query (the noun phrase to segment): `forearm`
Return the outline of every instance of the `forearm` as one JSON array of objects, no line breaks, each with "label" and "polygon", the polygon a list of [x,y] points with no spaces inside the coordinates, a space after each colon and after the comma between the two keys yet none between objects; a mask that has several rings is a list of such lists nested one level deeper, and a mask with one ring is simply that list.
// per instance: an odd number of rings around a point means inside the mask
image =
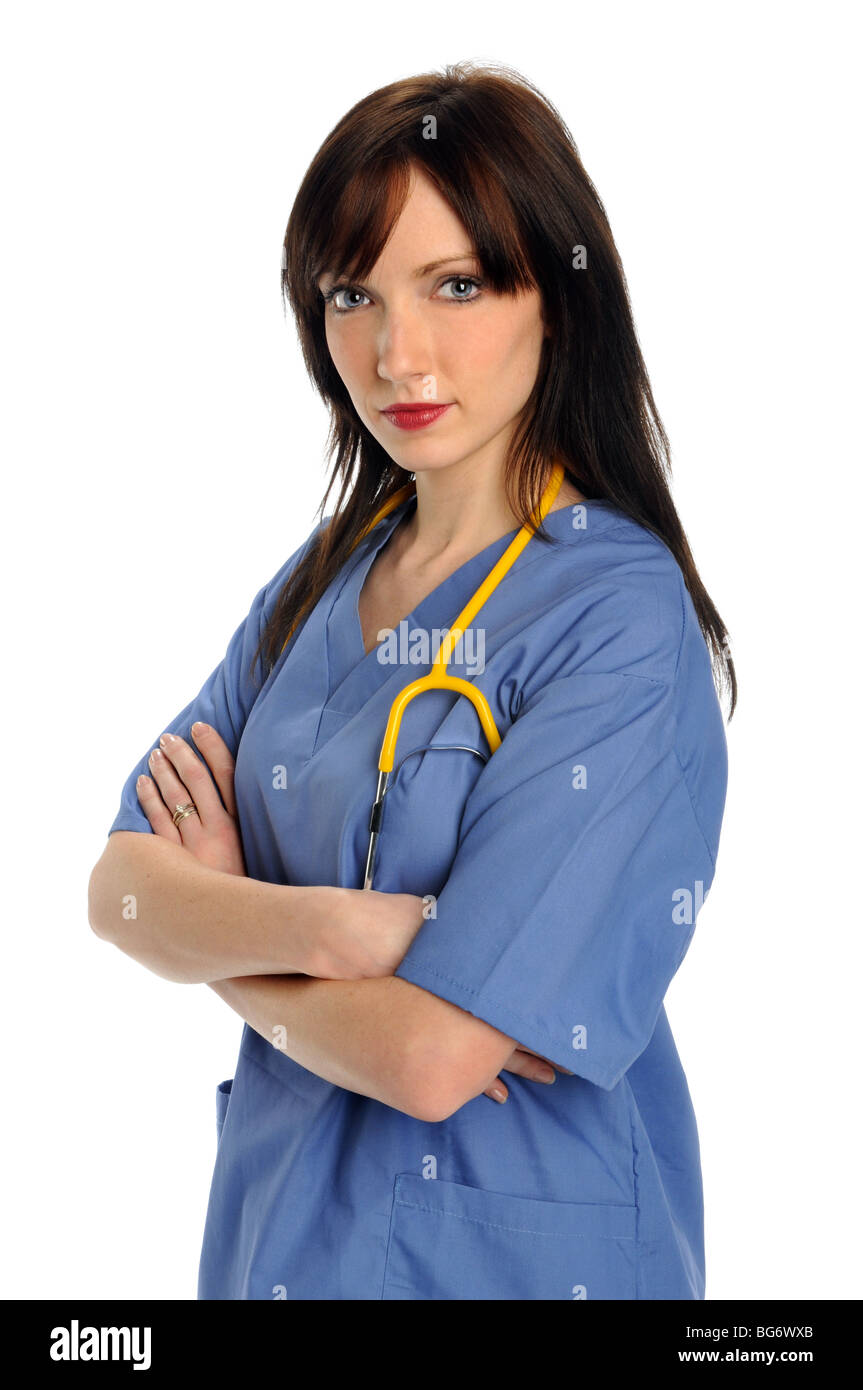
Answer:
[{"label": "forearm", "polygon": [[213,870],[199,863],[186,849],[154,835],[117,831],[91,875],[89,890],[89,919],[94,931],[156,974],[178,982],[205,983],[228,977],[301,972],[313,966],[314,942],[329,913],[333,912],[344,889],[287,887]]},{"label": "forearm", "polygon": [[[211,988],[265,1040],[310,1071],[333,1084],[371,1098],[419,1119],[438,1120],[436,1075],[452,1065],[452,1046],[445,1030],[430,1029],[424,1012],[442,1003],[414,985],[394,976],[376,979],[344,980],[264,976],[211,982]],[[436,1045],[428,1040],[440,1037],[440,1056],[435,1055]]]}]

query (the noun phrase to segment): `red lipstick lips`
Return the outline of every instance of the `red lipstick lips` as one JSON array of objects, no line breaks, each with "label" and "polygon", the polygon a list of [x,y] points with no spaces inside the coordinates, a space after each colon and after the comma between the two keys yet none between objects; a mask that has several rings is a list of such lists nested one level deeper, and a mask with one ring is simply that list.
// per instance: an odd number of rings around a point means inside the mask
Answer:
[{"label": "red lipstick lips", "polygon": [[424,428],[431,424],[445,414],[449,409],[452,403],[440,405],[429,403],[414,403],[390,406],[381,412],[393,425],[404,430],[416,430]]}]

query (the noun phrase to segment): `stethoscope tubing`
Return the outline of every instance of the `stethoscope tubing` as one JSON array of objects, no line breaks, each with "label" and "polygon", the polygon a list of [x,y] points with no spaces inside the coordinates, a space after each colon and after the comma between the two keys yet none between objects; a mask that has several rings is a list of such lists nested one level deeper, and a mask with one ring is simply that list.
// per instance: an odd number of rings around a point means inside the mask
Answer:
[{"label": "stethoscope tubing", "polygon": [[[374,866],[383,818],[384,799],[393,769],[398,736],[405,708],[416,696],[428,690],[444,688],[469,699],[475,708],[492,756],[500,746],[501,740],[486,696],[472,683],[448,673],[447,668],[455,648],[472,620],[487,601],[528,543],[557,496],[564,476],[563,466],[556,463],[539,505],[472,596],[448,631],[435,656],[430,673],[405,686],[392,702],[378,762],[377,786],[369,821],[369,842],[363,879],[363,889],[372,889]],[[367,530],[371,529],[399,503],[392,497],[375,517]],[[483,757],[479,750],[466,749]],[[428,744],[427,748],[443,747]]]}]

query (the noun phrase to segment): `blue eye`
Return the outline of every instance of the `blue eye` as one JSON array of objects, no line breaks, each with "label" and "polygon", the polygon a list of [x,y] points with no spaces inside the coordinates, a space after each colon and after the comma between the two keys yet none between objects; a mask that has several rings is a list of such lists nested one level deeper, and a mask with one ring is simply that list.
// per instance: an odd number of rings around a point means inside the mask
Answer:
[{"label": "blue eye", "polygon": [[[442,288],[446,285],[465,285],[476,290],[481,289],[481,282],[473,277],[463,275],[449,276],[442,284],[440,288]],[[469,297],[455,296],[451,302],[470,302],[478,296],[475,294]]]},{"label": "blue eye", "polygon": [[341,285],[343,286],[335,286],[323,295],[324,301],[328,304],[332,303],[335,312],[340,313],[350,312],[350,308],[341,307],[335,302],[336,296],[344,294],[359,296],[362,298],[366,298],[362,291],[350,286]]},{"label": "blue eye", "polygon": [[[339,296],[344,295],[368,299],[364,291],[350,284],[342,283],[334,286],[321,294],[325,305],[331,305],[334,313],[339,314],[351,313],[354,309],[363,306],[355,304],[345,306],[337,302]],[[451,275],[442,281],[438,289],[442,289],[446,286],[465,286],[473,291],[469,297],[459,294],[441,296],[447,302],[468,304],[477,299],[482,288],[482,282],[475,277],[464,275]]]}]

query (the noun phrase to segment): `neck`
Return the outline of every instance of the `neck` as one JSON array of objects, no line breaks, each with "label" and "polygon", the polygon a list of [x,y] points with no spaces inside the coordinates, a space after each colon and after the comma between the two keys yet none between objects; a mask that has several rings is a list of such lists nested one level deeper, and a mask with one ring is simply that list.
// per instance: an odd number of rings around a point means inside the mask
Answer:
[{"label": "neck", "polygon": [[[404,537],[405,549],[409,549],[414,563],[420,564],[463,554],[475,554],[520,525],[519,520],[508,504],[502,477],[502,467],[485,464],[478,460],[471,460],[455,465],[418,472],[416,476],[417,507]],[[567,504],[573,491],[564,481],[551,509]],[[550,469],[544,482],[550,481]]]}]

